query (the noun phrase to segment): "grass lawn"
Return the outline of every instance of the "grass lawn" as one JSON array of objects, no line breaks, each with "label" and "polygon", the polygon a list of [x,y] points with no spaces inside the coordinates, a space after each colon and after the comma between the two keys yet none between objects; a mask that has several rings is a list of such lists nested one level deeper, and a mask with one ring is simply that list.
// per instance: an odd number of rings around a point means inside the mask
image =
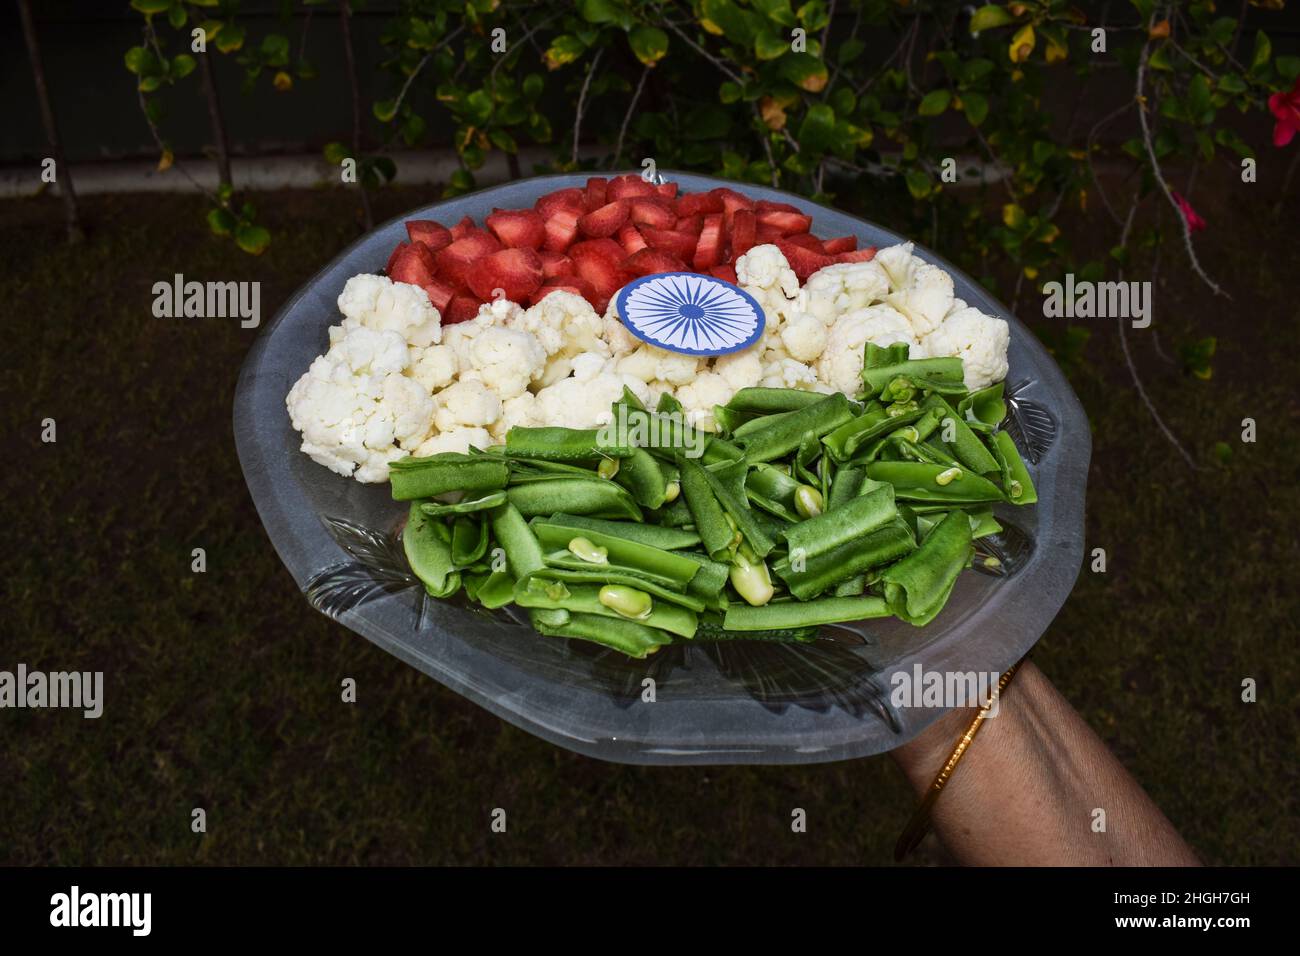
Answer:
[{"label": "grass lawn", "polygon": [[[397,864],[500,863],[883,864],[913,801],[887,757],[811,767],[640,768],[606,764],[570,754],[510,727],[309,608],[270,547],[242,482],[230,428],[235,375],[256,333],[231,320],[154,319],[151,285],[171,278],[261,280],[264,323],[299,285],[357,235],[352,202],[340,193],[304,192],[256,198],[276,241],[258,260],[204,234],[201,203],[187,196],[116,196],[85,201],[91,239],[78,249],[62,244],[57,202],[47,199],[0,204],[0,300],[11,303],[6,321],[3,427],[15,460],[3,474],[4,559],[0,668],[105,671],[106,713],[96,722],[69,711],[5,710],[0,721],[0,864]],[[1234,297],[1216,300],[1191,277],[1176,238],[1162,252],[1152,330],[1128,332],[1149,393],[1172,428],[1204,462],[1217,440],[1233,448],[1229,464],[1190,471],[1159,433],[1123,365],[1114,321],[1087,320],[1093,337],[1070,375],[1095,427],[1088,505],[1088,546],[1107,549],[1107,573],[1085,573],[1034,657],[1209,863],[1295,864],[1300,828],[1292,801],[1298,721],[1295,586],[1300,459],[1294,229],[1300,205],[1244,204],[1214,191],[1206,174],[1202,260]],[[1181,340],[1217,335],[1214,379],[1201,383],[1163,359]],[[435,198],[434,190],[390,190],[377,197],[383,219]],[[913,860],[943,863],[946,854],[930,836]],[[492,808],[509,810],[509,834],[490,834]],[[359,703],[339,703],[342,678],[357,679]],[[790,808],[807,809],[808,833],[790,833]],[[206,808],[208,833],[190,832],[191,808]],[[206,548],[208,572],[191,573],[191,548]],[[1241,419],[1257,420],[1258,442],[1241,443]],[[1241,681],[1258,681],[1258,703],[1241,703]],[[57,421],[57,442],[40,441],[42,419]],[[1025,290],[1020,314],[1037,314],[1037,299]],[[1101,235],[1102,219],[1075,224]]]}]

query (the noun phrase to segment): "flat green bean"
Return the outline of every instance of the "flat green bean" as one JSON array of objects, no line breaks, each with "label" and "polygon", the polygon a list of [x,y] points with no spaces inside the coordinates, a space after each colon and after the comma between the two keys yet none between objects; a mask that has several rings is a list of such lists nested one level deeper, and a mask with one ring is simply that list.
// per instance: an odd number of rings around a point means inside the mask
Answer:
[{"label": "flat green bean", "polygon": [[855,597],[827,597],[805,602],[792,602],[772,603],[759,607],[738,604],[730,607],[724,617],[724,629],[735,631],[752,631],[816,626],[889,616],[890,611],[884,599],[877,596],[864,596]]},{"label": "flat green bean", "polygon": [[502,489],[490,492],[482,497],[466,499],[450,504],[435,502],[425,502],[421,504],[421,509],[424,514],[433,517],[440,517],[450,515],[462,515],[490,509],[506,502],[506,492]]},{"label": "flat green bean", "polygon": [[892,487],[884,487],[862,496],[856,496],[838,507],[784,529],[781,534],[788,547],[791,556],[801,552],[806,560],[860,538],[892,521],[898,513]]},{"label": "flat green bean", "polygon": [[936,410],[941,415],[940,432],[946,443],[952,448],[954,456],[963,466],[980,475],[999,469],[993,456],[968,425],[963,416],[941,396],[932,394],[923,403],[923,408]]},{"label": "flat green bean", "polygon": [[635,521],[643,520],[640,508],[628,492],[620,486],[609,481],[558,477],[549,481],[539,481],[509,486],[507,490],[508,500],[526,517],[562,512],[611,518],[625,518]]},{"label": "flat green bean", "polygon": [[[528,584],[517,585],[514,589],[513,600],[524,608],[561,608],[574,613],[592,614],[620,620],[629,620],[601,603],[599,596],[601,585],[595,584],[564,586],[562,596],[552,596],[549,588],[533,586],[540,579],[534,579]],[[698,625],[696,613],[679,605],[660,601],[653,604],[649,615],[638,619],[639,623],[687,638],[692,638]]]},{"label": "flat green bean", "polygon": [[767,415],[796,410],[819,401],[823,397],[822,393],[799,389],[759,387],[746,387],[737,391],[728,402],[726,406],[734,410],[762,415]]},{"label": "flat green bean", "polygon": [[504,553],[508,567],[516,581],[545,568],[544,555],[540,544],[520,512],[508,501],[493,511],[490,518],[493,535]]},{"label": "flat green bean", "polygon": [[478,515],[473,516],[458,516],[452,524],[451,552],[453,562],[459,569],[469,566],[480,560],[486,552],[489,539],[487,523]]},{"label": "flat green bean", "polygon": [[697,595],[676,590],[652,579],[621,570],[587,564],[587,569],[569,569],[553,567],[544,567],[533,573],[534,577],[563,582],[567,585],[596,583],[625,585],[645,591],[651,595],[698,612],[705,609],[707,603]]},{"label": "flat green bean", "polygon": [[883,572],[884,596],[892,612],[901,619],[916,626],[926,625],[936,616],[946,603],[959,574],[969,563],[972,553],[971,527],[967,514],[955,510],[947,515],[923,540],[917,550]]},{"label": "flat green bean", "polygon": [[550,624],[548,619],[535,614],[532,618],[534,628],[544,635],[577,639],[592,642],[620,651],[630,657],[642,659],[673,640],[667,632],[632,620],[618,619],[592,614],[566,612],[569,620],[562,624]]},{"label": "flat green bean", "polygon": [[740,443],[748,462],[770,461],[797,449],[806,435],[821,437],[853,418],[853,406],[845,395],[835,392],[794,411],[782,414],[777,422],[747,435]]},{"label": "flat green bean", "polygon": [[402,534],[403,549],[412,571],[424,585],[428,593],[435,597],[447,597],[459,590],[461,579],[452,559],[450,532],[440,520],[424,515],[417,500],[410,505],[406,524]]},{"label": "flat green bean", "polygon": [[453,491],[470,492],[487,492],[505,487],[510,472],[505,464],[491,458],[448,452],[427,457],[403,459],[390,463],[389,468],[392,497],[396,500],[409,500],[431,497]]},{"label": "flat green bean", "polygon": [[601,457],[626,457],[632,453],[633,446],[615,438],[620,430],[609,428],[576,429],[559,427],[532,427],[514,426],[507,432],[505,454],[511,457],[566,461],[577,460],[588,460]]},{"label": "flat green bean", "polygon": [[681,475],[682,493],[706,552],[715,560],[728,559],[733,549],[735,533],[727,520],[723,507],[715,495],[704,467],[692,459],[682,458],[677,462]]},{"label": "flat green bean", "polygon": [[885,481],[894,486],[896,499],[905,500],[974,504],[1006,500],[995,484],[980,476],[964,471],[945,485],[935,481],[951,468],[938,464],[898,461],[877,461],[867,465],[868,476],[874,480]]},{"label": "flat green bean", "polygon": [[842,582],[876,566],[886,564],[912,551],[915,547],[912,530],[899,518],[857,540],[848,542],[804,561],[802,570],[798,572],[789,556],[780,559],[773,567],[773,571],[786,585],[791,594],[802,601],[810,600]]},{"label": "flat green bean", "polygon": [[700,537],[695,531],[676,527],[666,527],[656,524],[623,522],[591,517],[558,513],[544,519],[540,518],[532,519],[534,525],[543,521],[550,525],[617,535],[627,540],[670,551],[691,548],[700,543]]},{"label": "flat green bean", "polygon": [[724,470],[721,474],[702,467],[701,472],[718,502],[735,523],[742,536],[759,558],[766,556],[776,544],[763,522],[749,506],[743,492],[743,468],[740,477],[741,491],[737,493],[734,481],[728,481],[729,473]]},{"label": "flat green bean", "polygon": [[642,448],[635,447],[627,457],[622,458],[615,481],[630,492],[640,506],[650,509],[658,508],[663,505],[667,491],[667,480],[663,469],[658,460]]},{"label": "flat green bean", "polygon": [[[642,543],[617,534],[593,529],[583,529],[581,535],[598,547],[606,549],[610,563],[641,573],[657,577],[678,586],[685,587],[698,568],[697,564],[670,551]],[[580,535],[575,529],[564,525],[539,522],[533,525],[533,530],[544,549],[556,550],[567,549],[570,541]],[[570,565],[554,565],[548,554],[548,565],[563,566]]]},{"label": "flat green bean", "polygon": [[[1005,430],[993,434],[993,447],[1002,478],[1003,488],[1011,502],[1018,505],[1032,504],[1038,501],[1035,487],[1024,462],[1010,435]],[[1018,484],[1020,494],[1012,494]]]}]

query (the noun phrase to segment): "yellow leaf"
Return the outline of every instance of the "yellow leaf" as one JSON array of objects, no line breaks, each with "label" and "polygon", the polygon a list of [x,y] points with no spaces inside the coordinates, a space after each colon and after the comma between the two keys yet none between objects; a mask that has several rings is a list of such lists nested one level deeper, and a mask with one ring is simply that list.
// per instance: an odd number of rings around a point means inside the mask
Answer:
[{"label": "yellow leaf", "polygon": [[1063,61],[1068,58],[1068,47],[1064,44],[1057,41],[1056,39],[1049,37],[1047,43],[1045,54],[1046,61],[1049,65]]},{"label": "yellow leaf", "polygon": [[1004,224],[1009,228],[1016,228],[1024,222],[1025,215],[1023,210],[1018,204],[1012,203],[1008,203],[1003,206],[1002,211],[1002,217]]},{"label": "yellow leaf", "polygon": [[1032,24],[1026,24],[1014,35],[1009,48],[1009,55],[1012,63],[1022,63],[1027,61],[1034,48],[1036,40],[1035,34]]},{"label": "yellow leaf", "polygon": [[173,166],[174,160],[174,153],[169,149],[165,149],[161,155],[157,167],[157,172],[164,172]]},{"label": "yellow leaf", "polygon": [[1161,39],[1169,37],[1170,33],[1170,22],[1166,19],[1153,23],[1149,30],[1149,38],[1154,39]]},{"label": "yellow leaf", "polygon": [[763,96],[759,102],[759,111],[764,122],[770,129],[779,131],[785,127],[787,120],[785,108],[771,96]]},{"label": "yellow leaf", "polygon": [[715,23],[703,17],[700,21],[700,25],[705,31],[714,35],[723,35],[723,29]]},{"label": "yellow leaf", "polygon": [[284,71],[278,71],[274,77],[273,81],[273,85],[276,90],[280,92],[286,92],[292,89],[293,84],[293,80],[290,74]]},{"label": "yellow leaf", "polygon": [[1036,268],[1029,266],[1025,266],[1023,270],[1026,278],[1032,280],[1036,278],[1038,274],[1038,270]]},{"label": "yellow leaf", "polygon": [[1084,150],[1076,148],[1067,151],[1067,155],[1072,159],[1076,160],[1084,160],[1087,156],[1087,152]]},{"label": "yellow leaf", "polygon": [[1046,232],[1041,239],[1042,242],[1049,244],[1055,241],[1060,236],[1060,230],[1054,223],[1048,227]]},{"label": "yellow leaf", "polygon": [[1027,8],[1025,4],[1021,3],[1013,3],[1008,6],[1008,10],[1014,17],[1018,17],[1024,14]]}]

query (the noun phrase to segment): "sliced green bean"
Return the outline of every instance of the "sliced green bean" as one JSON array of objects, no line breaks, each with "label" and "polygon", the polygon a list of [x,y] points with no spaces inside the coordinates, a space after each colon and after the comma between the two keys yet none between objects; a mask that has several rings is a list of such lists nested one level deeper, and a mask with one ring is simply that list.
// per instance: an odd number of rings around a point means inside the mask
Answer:
[{"label": "sliced green bean", "polygon": [[655,510],[650,517],[657,525],[668,528],[685,528],[694,526],[694,517],[691,513],[684,495],[679,496],[659,509]]},{"label": "sliced green bean", "polygon": [[608,428],[577,429],[558,427],[531,427],[515,426],[508,430],[504,454],[514,457],[548,460],[583,460],[604,457],[626,457],[632,453],[632,447],[619,436],[619,429]]},{"label": "sliced green bean", "polygon": [[677,462],[681,475],[682,493],[696,529],[709,556],[716,560],[729,559],[733,548],[734,532],[708,480],[708,475],[704,467],[690,459],[682,458]]},{"label": "sliced green bean", "polygon": [[969,421],[972,415],[978,422],[991,426],[998,426],[1006,416],[1007,410],[1004,394],[1004,383],[1000,382],[970,394],[958,403],[957,410],[963,419]]},{"label": "sliced green bean", "polygon": [[998,469],[998,464],[983,443],[970,428],[962,415],[941,396],[932,394],[924,401],[923,408],[937,410],[941,416],[941,434],[946,442],[952,449],[955,458],[965,466],[978,474],[984,474]]},{"label": "sliced green bean", "polygon": [[1006,500],[995,484],[980,476],[966,471],[946,484],[940,484],[935,480],[949,470],[949,466],[928,463],[895,461],[877,461],[867,465],[868,476],[874,480],[885,481],[894,486],[896,499],[913,501],[948,502],[955,504],[974,504]]},{"label": "sliced green bean", "polygon": [[505,487],[510,472],[504,463],[494,459],[449,452],[426,457],[401,459],[390,464],[389,468],[392,497],[396,500],[409,500],[431,497],[453,491],[470,492],[488,492]]},{"label": "sliced green bean", "polygon": [[726,405],[733,410],[761,415],[769,415],[796,410],[819,401],[823,397],[822,393],[799,389],[759,387],[746,387],[737,391]]},{"label": "sliced green bean", "polygon": [[[531,582],[516,586],[514,590],[514,602],[525,608],[562,608],[573,613],[591,614],[623,620],[630,620],[601,602],[600,593],[603,587],[619,587],[623,585],[576,584],[564,588],[565,593],[557,598],[550,594],[548,588],[534,586],[540,579],[533,578]],[[697,614],[689,609],[672,603],[659,601],[652,603],[650,612],[646,617],[637,619],[640,623],[691,639],[697,627]]]},{"label": "sliced green bean", "polygon": [[723,627],[732,631],[752,631],[817,626],[889,616],[890,611],[884,599],[877,596],[827,597],[805,602],[783,602],[757,607],[734,605],[727,610]]},{"label": "sliced green bean", "polygon": [[561,513],[545,518],[535,518],[531,523],[535,525],[543,521],[550,525],[616,535],[627,540],[670,551],[690,548],[700,543],[700,537],[695,531],[676,527],[665,527],[658,524],[625,522]]},{"label": "sliced green bean", "polygon": [[508,500],[526,517],[537,515],[548,515],[558,512],[642,521],[642,514],[639,507],[629,493],[619,485],[607,481],[557,477],[551,480],[512,485],[507,490]]},{"label": "sliced green bean", "polygon": [[1020,453],[1010,435],[1003,430],[993,435],[992,445],[1002,477],[1003,487],[1008,499],[1013,503],[1019,505],[1033,504],[1038,500],[1035,487]]},{"label": "sliced green bean", "polygon": [[472,565],[485,555],[489,540],[487,522],[478,515],[474,516],[458,516],[452,524],[451,551],[453,561],[459,569]]},{"label": "sliced green bean", "polygon": [[493,535],[503,552],[509,569],[515,579],[519,580],[544,568],[545,563],[543,551],[527,522],[517,508],[508,502],[493,511],[490,518]]},{"label": "sliced green bean", "polygon": [[474,591],[471,592],[467,583],[466,589],[469,597],[489,609],[501,608],[513,602],[515,582],[512,574],[508,571],[492,571],[480,576]]},{"label": "sliced green bean", "polygon": [[671,636],[663,630],[630,620],[613,618],[601,615],[568,612],[568,620],[562,624],[552,624],[544,617],[536,616],[532,617],[534,628],[544,635],[584,640],[612,648],[634,658],[642,659],[672,641]]},{"label": "sliced green bean", "polygon": [[866,477],[865,468],[854,466],[838,468],[832,483],[826,506],[828,511],[834,510],[846,504],[859,495]]},{"label": "sliced green bean", "polygon": [[630,455],[619,460],[620,466],[615,476],[615,481],[630,492],[639,505],[645,508],[654,509],[663,506],[666,497],[668,483],[663,469],[658,460],[644,449],[637,447],[632,449]]},{"label": "sliced green bean", "polygon": [[911,529],[900,518],[860,539],[848,542],[816,556],[803,560],[803,571],[795,570],[796,563],[788,555],[774,564],[773,571],[786,585],[791,594],[802,601],[810,600],[843,581],[871,568],[891,562],[913,550],[915,545]]},{"label": "sliced green bean", "polygon": [[926,536],[917,550],[885,570],[881,577],[886,602],[896,616],[916,626],[928,624],[945,605],[958,575],[969,563],[972,552],[971,526],[967,514],[955,510],[948,515]]},{"label": "sliced green bean", "polygon": [[792,556],[800,552],[806,560],[860,538],[892,521],[898,513],[892,487],[886,486],[866,495],[854,497],[840,506],[785,529],[781,534]]},{"label": "sliced green bean", "polygon": [[700,470],[718,502],[735,523],[742,536],[760,559],[765,556],[775,547],[775,542],[757,515],[749,506],[742,490],[737,494],[734,481],[727,481],[731,473],[725,469],[720,473],[704,468]]},{"label": "sliced green bean", "polygon": [[491,509],[507,501],[504,489],[491,492],[481,497],[465,499],[455,503],[449,504],[437,502],[426,502],[421,504],[421,509],[424,514],[433,517],[440,517],[450,515],[463,515]]},{"label": "sliced green bean", "polygon": [[769,461],[796,450],[806,435],[821,437],[853,418],[853,405],[844,394],[836,392],[792,412],[782,414],[775,423],[747,435],[740,443],[748,462]]},{"label": "sliced green bean", "polygon": [[732,431],[731,438],[738,442],[742,442],[749,435],[771,426],[778,424],[784,418],[792,413],[795,409],[786,411],[756,415],[750,417]]},{"label": "sliced green bean", "polygon": [[406,524],[402,534],[403,549],[412,571],[424,585],[428,593],[435,597],[447,597],[459,590],[461,579],[452,559],[451,536],[446,526],[438,519],[427,516],[422,512],[418,500],[410,505]]},{"label": "sliced green bean", "polygon": [[896,415],[890,415],[887,407],[875,406],[862,415],[845,422],[822,437],[821,441],[831,456],[841,463],[854,457],[858,450],[879,438],[893,432],[922,418],[925,412],[918,406]]},{"label": "sliced green bean", "polygon": [[868,342],[865,347],[863,372],[864,394],[867,398],[874,397],[899,377],[905,377],[920,388],[951,393],[964,393],[962,359],[955,358],[908,359],[909,349],[906,344],[900,343],[883,348]]},{"label": "sliced green bean", "polygon": [[[611,564],[656,577],[682,587],[686,586],[699,567],[697,564],[670,551],[625,538],[618,534],[591,529],[583,529],[583,536],[599,548],[606,549]],[[545,550],[567,550],[570,541],[575,537],[575,529],[566,525],[538,522],[533,525],[533,530]],[[569,566],[553,564],[548,554],[547,559],[552,566]]]},{"label": "sliced green bean", "polygon": [[678,551],[677,554],[698,564],[699,568],[687,586],[687,591],[700,597],[707,603],[725,607],[729,600],[725,591],[725,586],[728,582],[730,569],[729,565],[712,559],[706,555],[692,551]]},{"label": "sliced green bean", "polygon": [[571,569],[545,566],[534,573],[534,577],[563,582],[567,585],[580,584],[615,584],[624,585],[647,591],[651,595],[698,612],[704,610],[706,603],[700,596],[687,592],[681,592],[649,578],[616,568],[605,568],[589,565],[584,569]]}]

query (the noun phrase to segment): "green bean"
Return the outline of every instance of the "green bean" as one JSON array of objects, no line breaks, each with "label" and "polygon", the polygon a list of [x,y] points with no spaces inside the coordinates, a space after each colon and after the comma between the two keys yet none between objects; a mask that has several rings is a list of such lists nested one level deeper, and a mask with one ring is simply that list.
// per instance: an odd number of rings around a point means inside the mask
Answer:
[{"label": "green bean", "polygon": [[634,621],[603,616],[595,614],[569,613],[567,622],[560,624],[550,624],[544,617],[532,616],[534,628],[544,635],[577,639],[593,642],[620,651],[630,657],[642,659],[672,641],[671,636],[665,631]]},{"label": "green bean", "polygon": [[769,602],[775,593],[769,570],[764,561],[753,554],[748,547],[742,544],[734,555],[729,580],[736,591],[749,605],[760,606]]},{"label": "green bean", "polygon": [[540,544],[520,512],[508,501],[493,511],[490,519],[493,533],[498,544],[504,552],[509,569],[516,581],[545,568],[544,555]]},{"label": "green bean", "polygon": [[720,621],[712,621],[701,618],[699,626],[694,637],[694,642],[759,641],[774,643],[791,643],[804,644],[811,643],[817,639],[819,627],[782,628],[750,631],[726,630]]},{"label": "green bean", "polygon": [[782,419],[791,414],[793,410],[756,415],[749,418],[741,425],[732,431],[731,439],[741,442],[748,435],[779,423]]},{"label": "green bean", "polygon": [[917,550],[885,570],[881,577],[884,584],[884,595],[892,613],[917,627],[929,623],[945,605],[958,575],[968,564],[972,555],[971,528],[968,515],[955,510],[949,514],[926,536]]},{"label": "green bean", "polygon": [[492,459],[449,452],[421,458],[405,458],[389,464],[392,497],[396,500],[408,500],[431,497],[453,491],[467,492],[496,490],[505,486],[509,475],[508,467],[503,463]]},{"label": "green bean", "polygon": [[628,492],[619,485],[605,481],[558,477],[549,481],[539,481],[509,486],[507,490],[508,500],[526,517],[562,512],[611,518],[625,518],[635,521],[642,521],[642,515],[639,507]]},{"label": "green bean", "polygon": [[618,405],[639,410],[645,410],[644,404],[630,388],[625,385],[621,395],[612,405],[616,415]]},{"label": "green bean", "polygon": [[678,550],[692,547],[700,543],[700,536],[694,531],[648,523],[631,523],[562,513],[558,513],[547,518],[534,518],[530,524],[546,523],[550,525],[616,535],[625,539],[665,550]]},{"label": "green bean", "polygon": [[892,487],[887,486],[863,496],[856,497],[838,507],[785,529],[781,534],[792,556],[800,552],[806,560],[862,537],[890,522],[898,514]]},{"label": "green bean", "polygon": [[452,524],[451,552],[453,562],[459,569],[476,563],[486,552],[489,539],[487,523],[479,516],[458,516]]},{"label": "green bean", "polygon": [[661,392],[655,409],[656,413],[663,414],[668,414],[683,415],[685,412],[684,406],[670,392]]},{"label": "green bean", "polygon": [[513,576],[507,571],[493,571],[481,576],[473,591],[471,591],[467,581],[466,590],[469,597],[489,609],[501,608],[513,602],[515,582]]},{"label": "green bean", "polygon": [[611,428],[576,429],[557,427],[531,427],[515,426],[508,430],[504,454],[511,457],[566,461],[601,458],[626,457],[632,453],[632,446],[618,437],[620,430]]},{"label": "green bean", "polygon": [[[738,495],[733,483],[726,482],[729,473],[725,469],[721,474],[702,467],[700,471],[712,491],[714,496],[758,557],[765,557],[776,544],[753,510],[749,508],[742,489]],[[678,467],[685,467],[680,462]]]},{"label": "green bean", "polygon": [[864,593],[866,585],[866,574],[858,574],[844,580],[837,584],[832,591],[833,596],[840,597],[860,596]]},{"label": "green bean", "polygon": [[617,568],[588,565],[583,569],[573,569],[553,567],[545,567],[533,573],[533,577],[557,581],[567,584],[616,584],[629,586],[646,591],[653,596],[698,612],[705,608],[706,602],[698,595],[673,589],[655,580]]},{"label": "green bean", "polygon": [[493,508],[506,501],[506,494],[504,490],[495,490],[481,497],[462,500],[456,503],[450,504],[435,502],[426,502],[421,504],[421,509],[424,514],[433,517],[468,514]]},{"label": "green bean", "polygon": [[983,443],[970,428],[962,417],[942,396],[931,394],[922,407],[937,410],[941,415],[942,437],[953,450],[954,458],[979,475],[998,470],[998,464]]},{"label": "green bean", "polygon": [[972,393],[960,401],[956,409],[963,419],[969,421],[971,412],[978,422],[991,426],[998,426],[1006,416],[1007,408],[1003,397],[1004,383],[1000,382]]},{"label": "green bean", "polygon": [[[653,512],[650,517],[658,525],[668,528],[685,528],[694,526],[694,518],[690,511],[684,496],[679,496]],[[679,483],[679,491],[684,486]]]},{"label": "green bean", "polygon": [[824,396],[820,393],[799,389],[759,387],[746,387],[737,391],[727,403],[728,407],[737,411],[766,415],[796,410],[819,401]]},{"label": "green bean", "polygon": [[[993,448],[1002,476],[1003,488],[1011,502],[1018,505],[1032,504],[1038,501],[1035,487],[1024,462],[1009,433],[1002,431],[993,435]],[[1019,493],[1013,493],[1018,489]]]},{"label": "green bean", "polygon": [[865,347],[863,373],[864,393],[867,398],[874,397],[897,378],[903,376],[923,389],[953,393],[964,393],[962,359],[955,358],[908,359],[908,345],[900,343],[884,348],[867,343]]},{"label": "green bean", "polygon": [[645,508],[654,509],[662,506],[666,497],[668,484],[663,470],[657,459],[642,448],[632,448],[631,454],[621,460],[621,465],[614,479],[630,492],[639,505]]},{"label": "green bean", "polygon": [[716,497],[709,482],[706,469],[693,460],[683,458],[677,463],[681,473],[682,493],[693,520],[694,525],[709,556],[716,560],[731,557],[734,533],[726,518],[722,505]]},{"label": "green bean", "polygon": [[816,626],[889,616],[890,611],[884,600],[876,596],[828,597],[805,602],[782,602],[759,607],[735,605],[728,609],[724,618],[724,628],[734,631],[751,631]]},{"label": "green bean", "polygon": [[406,524],[402,534],[403,549],[412,571],[424,585],[428,593],[435,597],[447,597],[459,590],[461,579],[452,559],[450,532],[440,520],[426,516],[420,509],[420,504],[417,500],[410,505]]},{"label": "green bean", "polygon": [[867,411],[862,415],[845,422],[822,437],[821,441],[831,456],[840,462],[848,461],[862,447],[873,440],[890,433],[923,417],[924,411],[918,406],[904,413],[891,416],[888,409],[881,407]]},{"label": "green bean", "polygon": [[853,407],[848,398],[837,391],[792,412],[782,414],[777,422],[747,435],[740,444],[748,461],[753,462],[769,461],[797,449],[805,435],[820,437],[853,418]]},{"label": "green bean", "polygon": [[712,559],[706,555],[691,551],[677,551],[678,555],[694,562],[699,566],[697,571],[688,584],[687,591],[702,598],[708,603],[725,607],[729,600],[725,591],[725,586],[728,582],[730,569],[729,565]]},{"label": "green bean", "polygon": [[873,567],[891,562],[914,549],[915,545],[911,529],[899,518],[861,538],[847,542],[813,557],[804,559],[802,571],[796,571],[789,556],[780,559],[773,567],[774,573],[783,580],[791,594],[803,601],[810,600],[843,581]]},{"label": "green bean", "polygon": [[658,457],[671,460],[680,452],[699,459],[704,463],[742,458],[742,451],[734,445],[688,424],[680,412],[654,413],[623,407],[614,426],[626,435],[631,444],[645,449]]},{"label": "green bean", "polygon": [[864,468],[854,466],[843,467],[838,470],[832,483],[830,493],[827,499],[827,511],[834,510],[846,504],[857,497],[866,479],[866,472]]},{"label": "green bean", "polygon": [[[622,585],[577,584],[564,588],[564,595],[553,597],[546,587],[537,587],[538,579],[533,579],[531,583],[515,586],[513,598],[516,603],[525,608],[561,608],[572,613],[590,614],[622,620],[630,620],[605,604],[600,600],[600,591],[610,587],[627,587]],[[645,625],[687,638],[694,636],[697,625],[696,612],[682,606],[660,601],[652,603],[649,615],[637,619]]]},{"label": "green bean", "polygon": [[723,405],[714,405],[713,410],[713,418],[720,432],[734,438],[737,430],[747,422],[752,421],[755,416],[735,410]]},{"label": "green bean", "polygon": [[868,476],[875,480],[886,481],[894,486],[895,496],[899,499],[913,501],[948,502],[955,504],[974,504],[1006,500],[995,484],[977,475],[966,472],[943,486],[935,481],[949,466],[927,463],[895,461],[878,461],[867,465]]},{"label": "green bean", "polygon": [[[582,535],[599,548],[606,549],[611,564],[656,577],[684,588],[698,569],[697,564],[670,551],[635,541],[617,534],[585,528]],[[540,522],[533,525],[533,530],[544,549],[566,549],[575,535],[575,529],[562,525]],[[553,566],[566,566],[554,564],[548,554],[547,562]]]}]

